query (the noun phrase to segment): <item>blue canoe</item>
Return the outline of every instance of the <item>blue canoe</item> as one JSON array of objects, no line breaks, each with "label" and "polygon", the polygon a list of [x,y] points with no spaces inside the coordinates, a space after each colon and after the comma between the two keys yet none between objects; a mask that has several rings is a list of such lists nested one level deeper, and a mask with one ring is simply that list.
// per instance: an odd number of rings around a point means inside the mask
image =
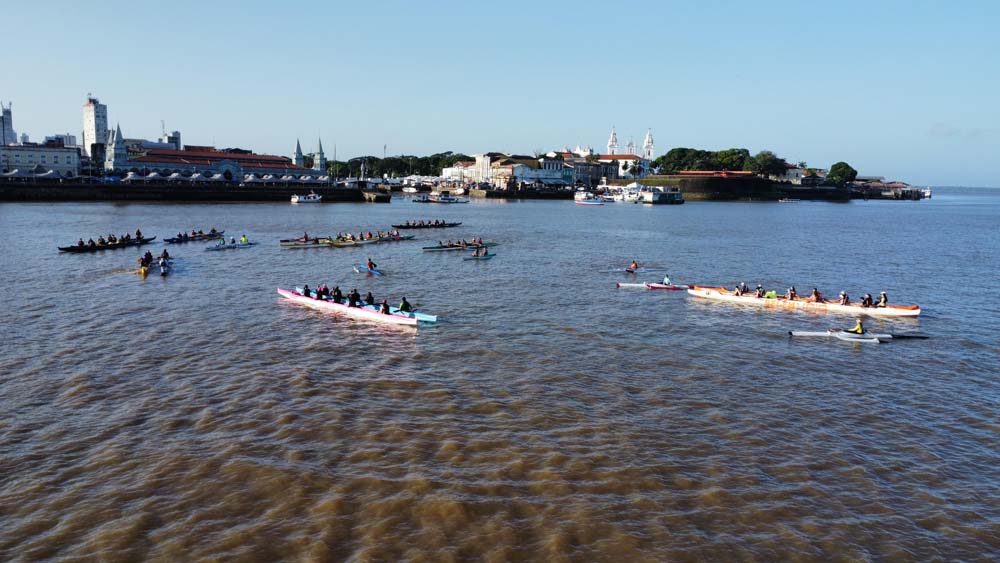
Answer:
[{"label": "blue canoe", "polygon": [[372,274],[380,276],[384,274],[377,269],[371,269],[364,265],[354,267],[355,272],[360,273],[367,273]]},{"label": "blue canoe", "polygon": [[484,256],[474,256],[464,257],[463,260],[488,260],[493,258],[497,254],[488,254]]},{"label": "blue canoe", "polygon": [[[390,311],[392,314],[405,315],[411,318],[416,318],[417,321],[422,322],[434,323],[438,321],[438,316],[415,311],[412,311],[408,313],[401,312],[397,307],[390,306]],[[364,308],[375,310],[379,309],[379,305],[363,305]],[[302,288],[297,286],[295,291],[301,294]],[[315,296],[315,291],[311,289],[310,296]]]}]

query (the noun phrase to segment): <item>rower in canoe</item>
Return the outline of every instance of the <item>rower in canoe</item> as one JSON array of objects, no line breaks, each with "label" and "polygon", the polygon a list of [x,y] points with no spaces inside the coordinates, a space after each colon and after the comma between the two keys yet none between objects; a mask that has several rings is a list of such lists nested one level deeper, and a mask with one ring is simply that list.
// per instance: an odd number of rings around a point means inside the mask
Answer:
[{"label": "rower in canoe", "polygon": [[861,298],[861,307],[866,308],[873,307],[873,302],[872,297],[868,292]]},{"label": "rower in canoe", "polygon": [[797,293],[793,285],[787,290],[785,297],[786,299],[791,300],[795,300],[797,297]]},{"label": "rower in canoe", "polygon": [[876,308],[886,308],[888,305],[888,301],[886,292],[882,290],[878,301],[875,305]]},{"label": "rower in canoe", "polygon": [[864,334],[867,332],[862,323],[862,321],[859,317],[856,321],[856,325],[850,329],[845,329],[844,332],[859,334]]},{"label": "rower in canoe", "polygon": [[820,303],[825,302],[820,291],[814,286],[811,293],[810,298],[813,302]]},{"label": "rower in canoe", "polygon": [[841,291],[839,295],[839,299],[838,303],[843,306],[847,306],[850,302],[848,294],[844,291]]},{"label": "rower in canoe", "polygon": [[372,293],[369,291],[366,295],[364,299],[364,303],[367,305],[371,306],[375,305],[375,299]]},{"label": "rower in canoe", "polygon": [[405,296],[403,296],[400,303],[398,307],[399,311],[406,313],[412,312],[412,307],[410,303],[406,300]]},{"label": "rower in canoe", "polygon": [[379,309],[379,313],[387,315],[391,314],[389,305],[387,299],[383,299],[381,303]]},{"label": "rower in canoe", "polygon": [[762,285],[761,284],[757,284],[755,291],[755,297],[760,298],[764,298],[766,293]]}]

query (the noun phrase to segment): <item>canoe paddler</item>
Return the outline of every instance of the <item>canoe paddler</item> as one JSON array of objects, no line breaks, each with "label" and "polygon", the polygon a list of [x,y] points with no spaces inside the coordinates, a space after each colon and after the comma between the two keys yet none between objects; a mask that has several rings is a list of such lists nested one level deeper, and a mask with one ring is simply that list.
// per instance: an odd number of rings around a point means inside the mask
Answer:
[{"label": "canoe paddler", "polygon": [[761,284],[757,284],[755,291],[755,296],[758,298],[764,298],[764,297],[766,293],[762,285]]},{"label": "canoe paddler", "polygon": [[793,300],[797,298],[797,293],[794,287],[794,285],[787,290],[786,295],[786,299]]},{"label": "canoe paddler", "polygon": [[824,301],[821,293],[816,287],[812,288],[811,297],[812,300],[817,303],[823,303]]},{"label": "canoe paddler", "polygon": [[639,265],[637,261],[633,260],[630,264],[628,269],[635,271],[639,268]]},{"label": "canoe paddler", "polygon": [[875,307],[880,308],[886,308],[888,305],[887,293],[883,290],[880,294],[878,301],[875,305]]},{"label": "canoe paddler", "polygon": [[170,259],[170,256],[167,250],[168,249],[164,249],[160,256],[161,259]]},{"label": "canoe paddler", "polygon": [[407,312],[407,313],[412,311],[412,307],[410,303],[406,300],[405,296],[403,296],[399,305],[398,308],[400,312]]},{"label": "canoe paddler", "polygon": [[849,296],[847,295],[845,291],[841,291],[839,295],[839,304],[843,306],[845,306],[849,305]]},{"label": "canoe paddler", "polygon": [[334,302],[338,304],[342,303],[343,299],[343,295],[341,290],[339,286],[335,286],[335,287],[332,291],[332,298]]},{"label": "canoe paddler", "polygon": [[665,275],[662,282],[664,286],[665,285],[671,285],[671,280],[669,276],[670,275]]},{"label": "canoe paddler", "polygon": [[845,332],[853,333],[858,334],[864,334],[866,331],[864,327],[860,318],[856,319],[856,324],[853,328],[845,330]]},{"label": "canoe paddler", "polygon": [[241,236],[240,240],[240,244],[247,244],[249,241],[245,234]]},{"label": "canoe paddler", "polygon": [[78,247],[83,247],[85,246],[83,241],[81,237],[78,241],[77,246]]},{"label": "canoe paddler", "polygon": [[374,270],[377,268],[377,264],[374,263],[370,257],[369,256],[366,263],[366,267],[370,270]]},{"label": "canoe paddler", "polygon": [[380,313],[388,315],[389,313],[390,315],[390,308],[387,299],[383,299],[380,306]]},{"label": "canoe paddler", "polygon": [[302,295],[306,297],[311,297],[311,291],[308,285],[309,284],[304,284],[302,290],[301,295]]},{"label": "canoe paddler", "polygon": [[135,237],[137,240],[142,239],[142,234],[141,230],[137,228],[135,232]]},{"label": "canoe paddler", "polygon": [[366,295],[364,300],[365,304],[371,306],[371,305],[375,305],[375,300],[373,294],[369,291]]},{"label": "canoe paddler", "polygon": [[866,308],[874,306],[873,305],[873,301],[871,296],[868,292],[862,297],[861,302],[861,306]]}]

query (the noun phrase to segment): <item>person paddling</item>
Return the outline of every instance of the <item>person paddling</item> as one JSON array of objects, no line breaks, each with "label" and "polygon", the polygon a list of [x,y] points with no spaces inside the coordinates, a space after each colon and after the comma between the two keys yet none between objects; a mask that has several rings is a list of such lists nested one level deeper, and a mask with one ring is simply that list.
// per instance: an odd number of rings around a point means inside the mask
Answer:
[{"label": "person paddling", "polygon": [[383,299],[380,306],[380,313],[387,315],[390,314],[390,308],[387,299]]},{"label": "person paddling", "polygon": [[375,305],[375,300],[373,294],[369,291],[366,295],[364,300],[365,304],[371,306],[371,305]]},{"label": "person paddling", "polygon": [[845,330],[845,332],[853,333],[858,334],[863,334],[867,331],[864,327],[860,318],[856,319],[856,324],[853,328]]},{"label": "person paddling", "polygon": [[372,271],[376,270],[377,266],[378,265],[374,263],[370,257],[369,256],[366,263],[366,267],[371,271]]},{"label": "person paddling", "polygon": [[847,295],[845,291],[841,291],[839,295],[839,304],[843,306],[847,306],[850,302],[848,294]]},{"label": "person paddling", "polygon": [[412,311],[412,307],[410,303],[406,300],[405,296],[403,296],[400,303],[398,308],[400,312],[408,313]]},{"label": "person paddling", "polygon": [[888,301],[886,292],[880,292],[880,296],[875,306],[877,308],[886,308],[888,305]]},{"label": "person paddling", "polygon": [[244,233],[241,237],[240,242],[240,244],[247,244],[249,241],[246,235]]},{"label": "person paddling", "polygon": [[639,267],[638,262],[634,260],[630,263],[628,270],[632,271],[632,272],[636,271]]}]

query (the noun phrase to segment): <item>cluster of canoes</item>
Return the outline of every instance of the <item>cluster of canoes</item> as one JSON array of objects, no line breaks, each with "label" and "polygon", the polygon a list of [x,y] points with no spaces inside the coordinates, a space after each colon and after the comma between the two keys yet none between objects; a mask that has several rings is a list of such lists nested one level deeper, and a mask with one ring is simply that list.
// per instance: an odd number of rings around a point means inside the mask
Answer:
[{"label": "cluster of canoes", "polygon": [[[155,263],[159,270],[161,277],[166,277],[172,271],[173,259],[165,248],[158,258],[155,259]],[[150,251],[146,251],[144,255],[138,259],[139,267],[135,272],[144,278],[154,266],[154,257]]]}]

